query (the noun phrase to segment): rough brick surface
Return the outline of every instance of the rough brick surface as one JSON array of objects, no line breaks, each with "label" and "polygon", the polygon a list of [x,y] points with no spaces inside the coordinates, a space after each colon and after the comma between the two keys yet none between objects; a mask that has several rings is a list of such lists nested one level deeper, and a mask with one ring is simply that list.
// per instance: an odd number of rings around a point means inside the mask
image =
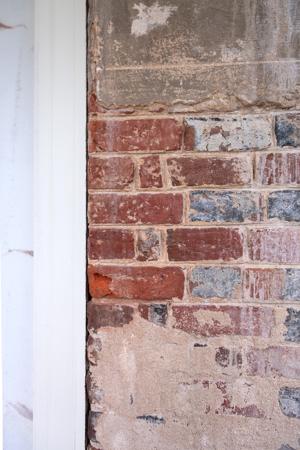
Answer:
[{"label": "rough brick surface", "polygon": [[276,121],[275,130],[276,134],[277,142],[280,147],[290,146],[295,147],[300,147],[300,114],[288,114],[286,115],[276,116]]},{"label": "rough brick surface", "polygon": [[223,192],[211,191],[195,191],[190,194],[190,212],[189,217],[192,222],[233,222],[258,221],[262,214],[261,199],[259,194],[251,192],[233,192],[227,191]]},{"label": "rough brick surface", "polygon": [[258,160],[257,175],[259,183],[260,182],[264,185],[300,185],[300,153],[270,153],[266,155],[261,155]]},{"label": "rough brick surface", "polygon": [[248,185],[251,180],[251,164],[249,158],[235,157],[230,158],[212,157],[207,158],[201,157],[197,158],[181,157],[179,158],[173,158],[168,160],[168,167],[173,187],[174,186],[239,186]]},{"label": "rough brick surface", "polygon": [[137,259],[140,261],[154,261],[159,260],[162,252],[161,245],[161,236],[160,232],[153,229],[146,229],[138,231],[137,238]]},{"label": "rough brick surface", "polygon": [[139,172],[140,182],[140,188],[161,188],[163,184],[161,170],[160,161],[158,156],[150,156],[141,159],[140,162]]},{"label": "rough brick surface", "polygon": [[282,411],[285,416],[296,418],[300,418],[300,388],[282,387],[279,392],[279,404]]},{"label": "rough brick surface", "polygon": [[89,148],[91,152],[97,151],[102,152],[126,152],[155,151],[161,150],[168,151],[175,151],[180,149],[181,145],[182,127],[181,123],[173,119],[145,119],[133,120],[111,120],[91,121],[89,125]]},{"label": "rough brick surface", "polygon": [[129,230],[108,229],[90,229],[88,243],[88,253],[90,259],[130,259],[134,258],[135,253],[133,232]]},{"label": "rough brick surface", "polygon": [[278,300],[282,299],[284,295],[285,279],[285,269],[268,269],[250,268],[245,270],[244,277],[244,293],[245,299],[250,300],[257,300],[261,301]]},{"label": "rough brick surface", "polygon": [[134,309],[132,307],[124,305],[106,305],[104,304],[100,305],[89,301],[88,308],[88,325],[90,329],[96,330],[103,327],[119,327],[129,323],[133,318]]},{"label": "rough brick surface", "polygon": [[242,117],[215,118],[187,118],[185,124],[185,130],[184,145],[187,150],[208,151],[227,151],[238,150],[263,149],[271,146],[272,140],[271,141],[272,131],[271,122],[269,118],[255,117]]},{"label": "rough brick surface", "polygon": [[243,248],[242,237],[239,231],[235,229],[217,228],[188,229],[184,229],[168,230],[167,244],[169,259],[173,261],[197,261],[222,260],[224,261],[237,260],[241,258],[243,254]]},{"label": "rough brick surface", "polygon": [[91,194],[89,205],[89,218],[91,224],[177,224],[181,222],[183,209],[183,200],[181,194],[143,194],[131,195],[109,194]]},{"label": "rough brick surface", "polygon": [[190,284],[189,284],[191,295],[196,297],[205,298],[222,298],[235,299],[241,297],[241,273],[239,268],[225,267],[197,267],[192,270],[190,278]]},{"label": "rough brick surface", "polygon": [[300,228],[289,228],[288,227],[275,229],[270,228],[260,229],[254,229],[249,231],[248,236],[248,247],[250,259],[254,261],[280,263],[300,263]]},{"label": "rough brick surface", "polygon": [[300,73],[299,0],[185,0],[88,0],[88,174],[88,272],[87,339],[87,449],[94,450],[299,450],[300,360],[300,193]]},{"label": "rough brick surface", "polygon": [[131,158],[127,157],[115,157],[113,158],[90,158],[88,170],[89,186],[90,189],[123,189],[130,186],[134,178],[134,164]]},{"label": "rough brick surface", "polygon": [[300,301],[300,270],[292,268],[270,269],[249,268],[244,271],[244,293],[245,299],[264,301],[272,300],[295,301]]},{"label": "rough brick surface", "polygon": [[300,190],[298,191],[277,191],[270,194],[268,198],[268,217],[271,219],[278,219],[286,221],[300,221]]},{"label": "rough brick surface", "polygon": [[160,326],[165,326],[167,321],[168,315],[168,306],[165,304],[153,304],[149,305],[145,304],[141,304],[143,305],[139,305],[139,312],[142,318]]},{"label": "rough brick surface", "polygon": [[174,327],[188,333],[198,336],[213,337],[225,335],[258,336],[270,337],[274,321],[274,312],[271,308],[257,307],[217,306],[202,306],[173,306],[172,311],[174,322]]},{"label": "rough brick surface", "polygon": [[294,301],[300,300],[300,269],[293,269],[289,268],[291,269],[286,269],[285,274],[285,282],[283,294],[284,299]]},{"label": "rough brick surface", "polygon": [[297,310],[293,308],[288,308],[287,311],[287,315],[284,324],[286,328],[286,331],[284,335],[285,336],[285,340],[291,342],[300,343],[300,310]]},{"label": "rough brick surface", "polygon": [[180,268],[172,267],[149,267],[99,266],[89,268],[89,287],[91,296],[95,298],[127,299],[148,300],[170,300],[174,298],[180,299],[183,297],[184,283],[184,273]]}]

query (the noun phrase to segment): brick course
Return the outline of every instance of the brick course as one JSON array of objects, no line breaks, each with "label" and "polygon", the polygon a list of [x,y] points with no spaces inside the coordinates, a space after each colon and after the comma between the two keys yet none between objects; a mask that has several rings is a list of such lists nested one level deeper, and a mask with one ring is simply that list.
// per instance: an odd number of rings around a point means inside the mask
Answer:
[{"label": "brick course", "polygon": [[246,157],[230,157],[218,157],[178,157],[168,159],[167,163],[172,185],[175,186],[245,186],[250,184],[252,177],[252,168],[250,159]]},{"label": "brick course", "polygon": [[177,224],[181,223],[183,211],[183,199],[181,194],[145,194],[147,193],[133,195],[105,194],[91,194],[89,202],[89,219],[91,224]]},{"label": "brick course", "polygon": [[163,151],[175,151],[180,149],[183,130],[183,126],[180,122],[173,119],[164,118],[166,119],[143,119],[121,120],[92,120],[89,124],[89,148],[90,152],[118,152]]}]

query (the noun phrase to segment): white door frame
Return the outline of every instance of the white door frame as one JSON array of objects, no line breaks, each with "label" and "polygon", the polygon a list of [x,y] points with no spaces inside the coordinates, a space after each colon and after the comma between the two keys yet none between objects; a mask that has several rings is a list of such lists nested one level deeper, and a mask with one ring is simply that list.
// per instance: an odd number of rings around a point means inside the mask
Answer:
[{"label": "white door frame", "polygon": [[34,196],[34,381],[34,450],[85,450],[85,336],[86,328],[85,315],[86,293],[86,186],[85,182],[86,162],[86,0],[35,0],[35,111]]}]

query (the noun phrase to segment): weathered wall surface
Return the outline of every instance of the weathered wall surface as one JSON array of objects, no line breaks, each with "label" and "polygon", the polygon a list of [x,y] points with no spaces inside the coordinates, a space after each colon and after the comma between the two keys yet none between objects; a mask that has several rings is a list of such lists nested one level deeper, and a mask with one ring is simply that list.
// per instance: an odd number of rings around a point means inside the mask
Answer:
[{"label": "weathered wall surface", "polygon": [[300,0],[256,0],[169,0],[136,2],[132,0],[89,0],[89,161],[88,165],[89,205],[88,209],[89,231],[88,375],[87,382],[90,409],[88,421],[89,450],[227,450],[231,449],[298,450],[300,446],[300,189],[300,68]]}]

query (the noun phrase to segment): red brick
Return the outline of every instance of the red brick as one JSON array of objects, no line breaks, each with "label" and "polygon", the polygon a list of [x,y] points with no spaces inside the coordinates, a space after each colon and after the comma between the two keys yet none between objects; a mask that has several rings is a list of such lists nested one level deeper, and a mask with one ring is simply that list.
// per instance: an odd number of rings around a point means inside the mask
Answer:
[{"label": "red brick", "polygon": [[88,186],[92,189],[123,189],[129,186],[133,182],[134,176],[134,164],[131,158],[125,157],[101,158],[96,158],[90,157],[88,167]]},{"label": "red brick", "polygon": [[129,259],[134,258],[135,253],[134,246],[134,239],[133,232],[129,230],[105,229],[90,229],[88,244],[88,250],[89,258],[94,259]]},{"label": "red brick", "polygon": [[184,274],[181,268],[173,267],[159,267],[109,266],[90,266],[88,271],[89,281],[89,288],[91,296],[95,298],[102,298],[106,297],[114,299],[147,300],[151,301],[160,300],[169,300],[173,298],[182,299],[184,290]]},{"label": "red brick", "polygon": [[258,162],[257,175],[258,181],[264,185],[283,185],[287,184],[292,185],[300,185],[300,153],[283,153],[270,153],[266,155],[260,155]]},{"label": "red brick", "polygon": [[117,224],[176,224],[181,223],[183,211],[183,199],[181,194],[169,194],[158,193],[154,194],[121,195],[119,194],[91,194],[89,206],[89,219],[91,224],[104,224],[108,223]]},{"label": "red brick", "polygon": [[271,300],[278,300],[282,299],[283,292],[285,281],[285,274],[284,270],[278,269],[266,269],[250,268],[245,270],[244,277],[244,295],[245,299],[250,300],[266,301]]},{"label": "red brick", "polygon": [[248,242],[249,258],[254,261],[281,263],[300,263],[300,228],[293,228],[283,227],[285,228],[271,229],[253,229],[248,231]]},{"label": "red brick", "polygon": [[168,159],[167,163],[173,186],[231,186],[241,186],[249,184],[251,181],[252,168],[250,159],[247,157],[233,157],[229,158],[215,157],[199,157],[197,158],[185,157]]},{"label": "red brick", "polygon": [[183,126],[179,121],[169,118],[163,119],[142,119],[120,120],[98,120],[90,121],[89,126],[89,152],[97,151],[104,152],[127,152],[150,151],[175,151],[180,149],[182,140]]},{"label": "red brick", "polygon": [[133,320],[134,308],[129,306],[123,305],[117,305],[97,304],[91,301],[89,301],[87,306],[88,328],[96,330],[103,327],[120,327],[129,323]]},{"label": "red brick", "polygon": [[295,379],[300,379],[300,347],[272,347],[263,348],[252,348],[247,354],[247,373],[250,375],[257,375],[263,377],[272,377],[277,376]]},{"label": "red brick", "polygon": [[104,112],[98,101],[97,96],[95,93],[91,93],[88,98],[88,110],[90,114],[93,113],[98,113]]},{"label": "red brick", "polygon": [[243,253],[243,248],[242,237],[238,229],[214,228],[207,228],[193,229],[181,228],[183,229],[168,230],[167,244],[169,259],[175,261],[195,261],[224,260],[222,261],[236,260],[242,257]]},{"label": "red brick", "polygon": [[172,307],[174,322],[174,328],[179,329],[190,334],[207,337],[214,337],[227,335],[254,336],[270,337],[272,329],[275,323],[273,309],[264,307],[243,307],[225,305],[221,306],[202,305],[188,306],[180,305]]},{"label": "red brick", "polygon": [[160,160],[158,156],[151,156],[140,159],[140,163],[139,171],[140,183],[140,188],[161,188],[163,184],[162,181],[161,169],[160,164]]}]

